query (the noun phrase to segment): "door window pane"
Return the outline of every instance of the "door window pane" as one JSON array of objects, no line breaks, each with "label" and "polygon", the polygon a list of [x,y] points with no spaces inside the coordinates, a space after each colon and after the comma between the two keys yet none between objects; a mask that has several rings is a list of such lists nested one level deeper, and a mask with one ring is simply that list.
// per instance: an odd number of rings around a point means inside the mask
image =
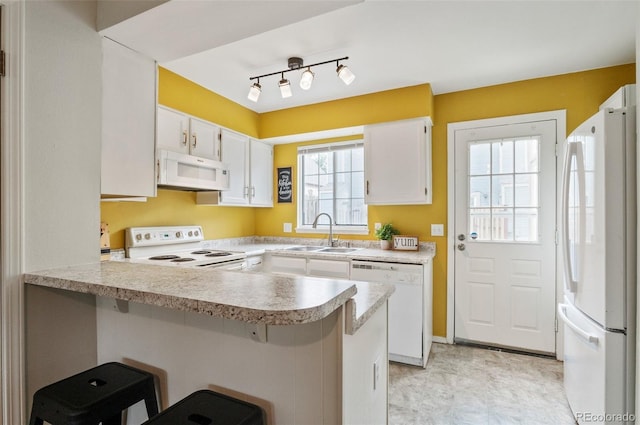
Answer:
[{"label": "door window pane", "polygon": [[475,240],[486,241],[491,241],[491,209],[478,209],[474,208],[469,210],[469,215],[468,219],[469,227],[469,235],[476,234],[478,238]]},{"label": "door window pane", "polygon": [[469,146],[469,175],[486,175],[491,173],[491,158],[490,143],[471,143]]},{"label": "door window pane", "polygon": [[497,207],[513,206],[514,197],[513,193],[514,185],[514,176],[510,174],[508,175],[492,176],[492,206]]},{"label": "door window pane", "polygon": [[515,141],[515,173],[538,172],[539,170],[539,165],[538,161],[539,157],[539,146],[538,139],[524,139]]},{"label": "door window pane", "polygon": [[519,175],[515,175],[515,206],[520,207],[535,207],[539,206],[538,202],[538,174],[523,174]]},{"label": "door window pane", "polygon": [[518,241],[526,242],[538,240],[538,208],[515,208],[515,223],[514,231],[515,240]]},{"label": "door window pane", "polygon": [[492,241],[513,241],[513,208],[500,208],[498,209],[492,209]]},{"label": "door window pane", "polygon": [[492,174],[496,174],[513,173],[513,168],[514,155],[513,148],[513,141],[500,141],[492,143]]},{"label": "door window pane", "polygon": [[506,139],[469,143],[469,174],[468,178],[469,198],[468,204],[469,212],[469,233],[476,232],[478,241],[528,242],[536,242],[540,239],[538,235],[539,217],[539,159],[540,137],[526,137],[519,139]]},{"label": "door window pane", "polygon": [[491,179],[489,176],[485,177],[470,177],[469,182],[469,207],[475,208],[479,207],[490,206],[490,192],[491,188],[490,185]]}]

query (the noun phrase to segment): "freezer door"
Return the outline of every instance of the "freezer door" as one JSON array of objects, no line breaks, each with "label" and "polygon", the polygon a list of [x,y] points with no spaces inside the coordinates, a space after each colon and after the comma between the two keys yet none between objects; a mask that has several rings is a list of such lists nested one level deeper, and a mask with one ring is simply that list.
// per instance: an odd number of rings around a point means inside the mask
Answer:
[{"label": "freezer door", "polygon": [[635,201],[635,195],[627,183],[626,176],[629,171],[624,158],[628,155],[625,134],[625,115],[619,111],[608,111],[602,110],[578,127],[568,138],[564,166],[562,213],[563,225],[563,248],[566,291],[571,294],[574,304],[593,320],[609,329],[626,329],[625,312],[625,287],[629,278],[627,271],[627,203]]},{"label": "freezer door", "polygon": [[625,346],[627,337],[623,334],[609,332],[600,327],[569,303],[558,304],[558,315],[564,323],[564,383],[566,395],[575,418],[581,424],[626,424],[625,419],[634,412],[627,412],[626,400],[627,384],[625,380],[626,372]]}]

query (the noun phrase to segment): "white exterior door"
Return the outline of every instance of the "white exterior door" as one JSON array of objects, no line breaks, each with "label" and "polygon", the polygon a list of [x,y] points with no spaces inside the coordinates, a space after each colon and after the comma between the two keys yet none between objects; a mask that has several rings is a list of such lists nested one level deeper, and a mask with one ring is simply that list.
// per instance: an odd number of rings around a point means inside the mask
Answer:
[{"label": "white exterior door", "polygon": [[454,132],[454,238],[454,271],[455,275],[454,304],[455,340],[548,353],[555,353],[556,246],[556,120],[547,120],[505,125],[459,129]]}]

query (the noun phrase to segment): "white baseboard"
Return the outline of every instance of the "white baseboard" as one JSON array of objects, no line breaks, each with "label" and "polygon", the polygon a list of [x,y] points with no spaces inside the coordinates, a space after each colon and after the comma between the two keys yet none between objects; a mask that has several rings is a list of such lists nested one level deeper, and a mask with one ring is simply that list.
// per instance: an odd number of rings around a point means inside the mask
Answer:
[{"label": "white baseboard", "polygon": [[445,337],[433,336],[432,339],[432,341],[436,343],[447,344],[449,343]]}]

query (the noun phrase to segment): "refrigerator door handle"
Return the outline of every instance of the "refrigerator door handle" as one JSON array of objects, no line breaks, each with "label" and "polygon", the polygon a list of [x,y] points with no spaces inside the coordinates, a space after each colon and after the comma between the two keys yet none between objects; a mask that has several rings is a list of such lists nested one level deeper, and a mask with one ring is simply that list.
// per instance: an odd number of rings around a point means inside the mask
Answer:
[{"label": "refrigerator door handle", "polygon": [[587,332],[582,329],[574,323],[567,317],[566,312],[567,304],[558,303],[558,314],[562,321],[566,324],[579,336],[586,341],[593,344],[598,345],[599,338],[598,337]]},{"label": "refrigerator door handle", "polygon": [[[579,209],[579,230],[580,246],[583,245],[585,219],[584,214],[584,204],[585,200],[584,187],[584,165],[582,151],[582,145],[578,142],[568,143],[563,172],[562,199],[562,212],[563,244],[565,287],[570,293],[576,293],[578,281],[574,273],[574,263],[575,259],[571,255],[570,249],[569,228],[569,212],[571,169],[572,160],[575,156],[576,162],[578,183]],[[575,254],[580,256],[580,253]]]}]

